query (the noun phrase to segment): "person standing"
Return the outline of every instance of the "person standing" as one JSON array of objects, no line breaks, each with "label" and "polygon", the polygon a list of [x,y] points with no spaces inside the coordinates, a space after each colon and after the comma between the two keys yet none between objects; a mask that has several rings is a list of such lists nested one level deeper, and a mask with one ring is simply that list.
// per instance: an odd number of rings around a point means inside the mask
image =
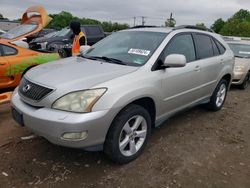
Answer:
[{"label": "person standing", "polygon": [[79,54],[80,52],[80,46],[87,45],[87,41],[86,36],[81,30],[81,26],[79,22],[73,21],[70,24],[70,28],[72,31],[74,35],[74,37],[72,49],[72,56],[75,56]]}]

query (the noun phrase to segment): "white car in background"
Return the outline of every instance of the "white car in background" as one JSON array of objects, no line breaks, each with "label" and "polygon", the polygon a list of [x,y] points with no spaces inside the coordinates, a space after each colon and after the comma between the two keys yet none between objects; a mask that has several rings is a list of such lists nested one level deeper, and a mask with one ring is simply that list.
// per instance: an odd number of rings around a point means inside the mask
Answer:
[{"label": "white car in background", "polygon": [[234,52],[235,56],[234,76],[232,84],[239,86],[240,89],[245,89],[247,88],[249,84],[250,74],[250,38],[230,37],[223,37],[229,45],[233,52]]}]

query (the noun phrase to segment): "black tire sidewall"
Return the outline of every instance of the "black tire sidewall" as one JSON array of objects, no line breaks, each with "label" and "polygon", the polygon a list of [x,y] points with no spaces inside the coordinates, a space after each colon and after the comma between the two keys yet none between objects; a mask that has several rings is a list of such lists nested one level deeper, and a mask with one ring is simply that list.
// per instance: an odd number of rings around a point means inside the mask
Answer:
[{"label": "black tire sidewall", "polygon": [[[210,100],[210,102],[208,106],[210,110],[215,111],[216,111],[220,110],[223,106],[225,102],[227,97],[228,87],[228,81],[224,79],[222,79],[219,83],[214,91],[212,96]],[[225,84],[226,88],[226,95],[223,102],[221,106],[217,106],[216,104],[217,94],[219,91],[222,84]]]},{"label": "black tire sidewall", "polygon": [[[132,104],[125,108],[117,115],[112,124],[108,132],[104,145],[104,153],[112,160],[117,163],[124,164],[129,162],[135,159],[141,154],[144,149],[146,145],[151,132],[151,119],[149,114],[147,110],[142,107],[141,106]],[[144,117],[147,123],[147,135],[143,144],[141,148],[134,155],[130,156],[124,156],[121,152],[119,146],[119,140],[122,129],[127,121],[131,118],[136,115],[140,115]]]},{"label": "black tire sidewall", "polygon": [[240,86],[240,89],[244,90],[245,88],[246,90],[249,84],[248,81],[249,83],[249,78],[250,74],[248,73],[245,78],[243,82]]}]

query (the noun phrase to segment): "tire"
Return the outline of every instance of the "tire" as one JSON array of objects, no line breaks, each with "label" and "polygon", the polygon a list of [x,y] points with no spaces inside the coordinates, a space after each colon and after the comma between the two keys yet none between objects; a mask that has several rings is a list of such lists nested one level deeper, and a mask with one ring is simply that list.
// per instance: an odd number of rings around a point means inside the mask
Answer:
[{"label": "tire", "polygon": [[245,78],[242,84],[240,86],[239,84],[239,89],[245,90],[245,88],[246,90],[249,84],[249,81],[250,73],[248,73]]},{"label": "tire", "polygon": [[212,111],[219,111],[222,107],[226,99],[228,88],[228,81],[224,79],[222,79],[219,83],[214,91],[212,97],[211,95],[210,101],[207,105],[207,108]]},{"label": "tire", "polygon": [[[147,110],[142,107],[138,105],[133,104],[128,106],[120,112],[114,120],[108,132],[104,145],[104,152],[108,158],[117,163],[121,164],[125,164],[137,158],[142,152],[146,145],[151,132],[151,118]],[[139,123],[135,123],[138,121]]]}]

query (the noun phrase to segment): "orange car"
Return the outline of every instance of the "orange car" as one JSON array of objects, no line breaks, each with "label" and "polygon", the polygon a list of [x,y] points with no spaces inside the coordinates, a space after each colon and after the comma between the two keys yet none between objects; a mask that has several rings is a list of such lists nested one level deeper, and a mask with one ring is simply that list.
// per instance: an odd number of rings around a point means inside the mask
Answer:
[{"label": "orange car", "polygon": [[0,36],[0,89],[3,89],[15,87],[19,84],[21,78],[25,73],[28,70],[36,65],[59,59],[59,54],[55,53],[45,53],[31,50],[20,46],[17,41],[27,36],[38,32],[49,23],[51,19],[44,8],[39,6],[29,7],[25,12],[22,17],[21,25],[12,29],[6,33]]}]

